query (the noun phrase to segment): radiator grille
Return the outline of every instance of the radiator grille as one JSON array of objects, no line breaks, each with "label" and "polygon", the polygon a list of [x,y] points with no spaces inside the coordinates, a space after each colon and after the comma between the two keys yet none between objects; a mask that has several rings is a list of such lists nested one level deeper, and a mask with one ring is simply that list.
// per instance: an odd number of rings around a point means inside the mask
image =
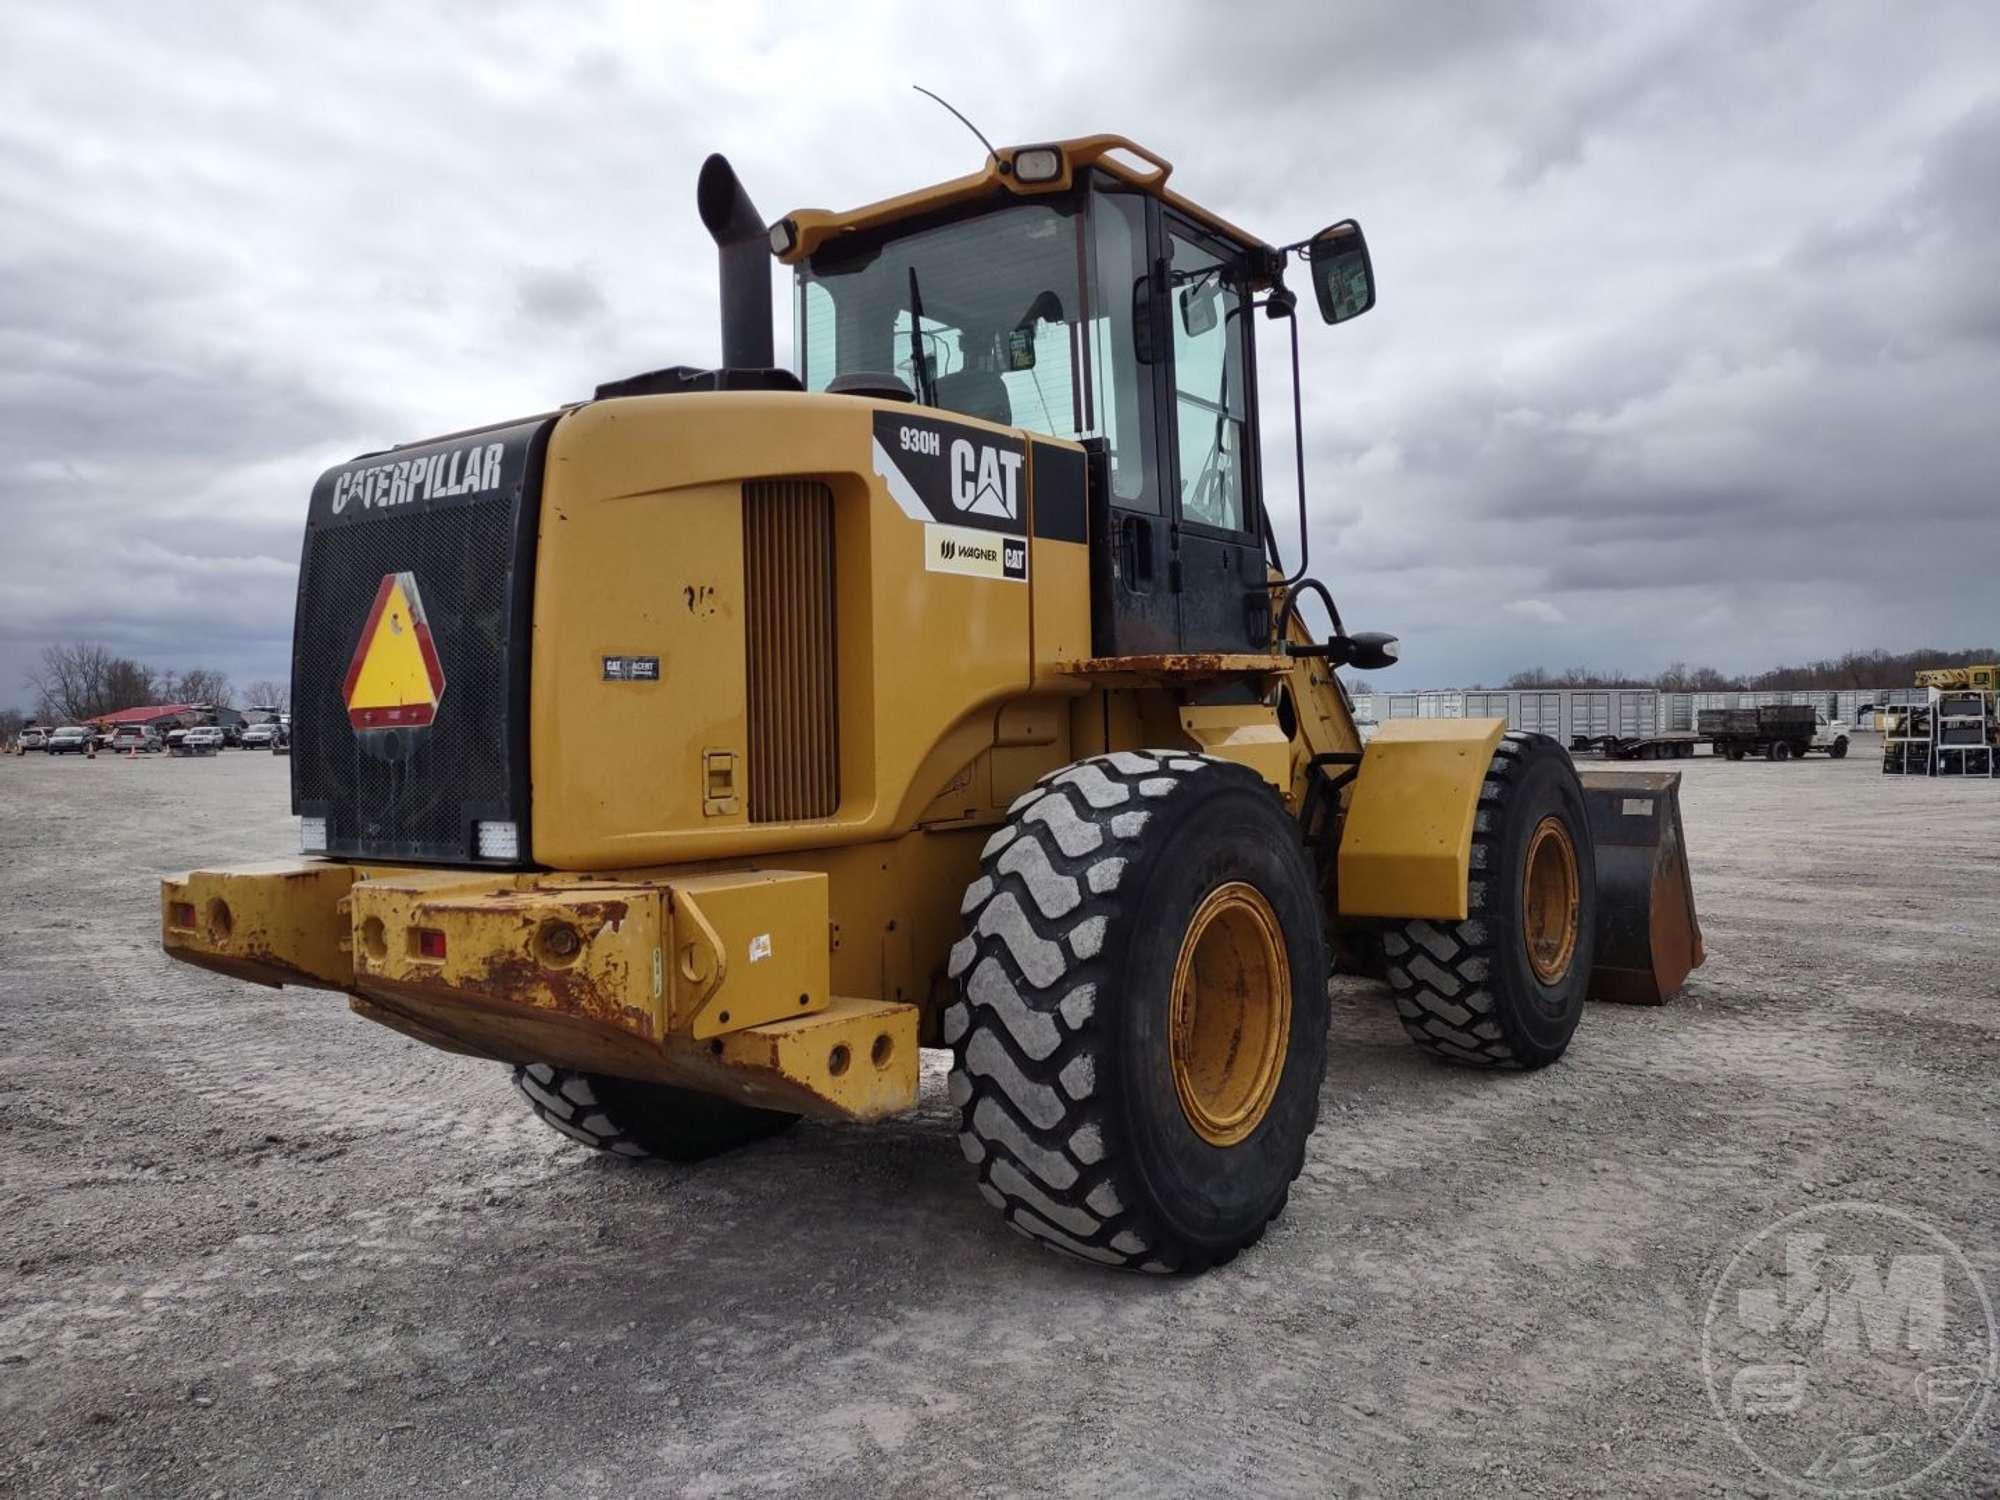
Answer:
[{"label": "radiator grille", "polygon": [[[448,439],[365,457],[324,474],[315,488],[303,545],[292,659],[291,778],[295,813],[326,819],[328,853],[340,857],[467,864],[481,858],[476,828],[483,821],[513,823],[520,852],[528,853],[527,698],[528,630],[543,445],[552,417],[487,431],[469,441],[502,449],[499,486],[419,497],[427,462],[456,477],[468,439]],[[407,573],[419,591],[444,684],[432,724],[357,731],[346,707],[346,678],[379,587],[387,575]],[[335,507],[336,477],[395,470],[394,504],[350,499]]]},{"label": "radiator grille", "polygon": [[807,479],[748,482],[743,489],[748,717],[747,781],[749,818],[755,824],[830,817],[839,801],[835,652],[833,495],[828,485]]}]

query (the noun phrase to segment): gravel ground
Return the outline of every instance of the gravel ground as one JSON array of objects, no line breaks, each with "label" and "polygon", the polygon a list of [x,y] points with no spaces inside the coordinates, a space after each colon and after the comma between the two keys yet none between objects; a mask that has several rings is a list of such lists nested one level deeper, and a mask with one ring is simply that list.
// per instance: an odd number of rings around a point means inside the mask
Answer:
[{"label": "gravel ground", "polygon": [[[818,1124],[690,1170],[600,1160],[533,1121],[500,1068],[433,1052],[353,1018],[336,996],[241,986],[165,960],[156,944],[156,874],[290,852],[283,759],[232,751],[210,761],[12,758],[0,764],[0,1483],[6,1494],[647,1495],[1782,1493],[1711,1410],[1700,1363],[1703,1313],[1733,1251],[1784,1214],[1841,1197],[1921,1214],[1964,1250],[1999,1295],[2000,785],[1883,779],[1865,740],[1845,763],[1686,763],[1683,805],[1710,960],[1666,1010],[1593,1006],[1566,1060],[1534,1076],[1481,1077],[1420,1058],[1375,985],[1339,982],[1322,1123],[1286,1213],[1260,1247],[1204,1279],[1162,1282],[1070,1265],[1009,1234],[970,1188],[934,1056],[916,1116],[873,1129]],[[2000,1493],[2000,1417],[1991,1416],[1918,1493]]]}]

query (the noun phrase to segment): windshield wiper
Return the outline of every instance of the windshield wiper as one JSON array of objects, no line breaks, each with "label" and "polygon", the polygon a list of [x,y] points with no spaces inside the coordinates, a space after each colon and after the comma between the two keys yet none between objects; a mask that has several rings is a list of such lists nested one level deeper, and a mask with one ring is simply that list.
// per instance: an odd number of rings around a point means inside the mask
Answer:
[{"label": "windshield wiper", "polygon": [[910,312],[910,350],[917,397],[922,405],[936,406],[935,382],[923,354],[921,326],[923,316],[917,269],[912,265],[908,268]]}]

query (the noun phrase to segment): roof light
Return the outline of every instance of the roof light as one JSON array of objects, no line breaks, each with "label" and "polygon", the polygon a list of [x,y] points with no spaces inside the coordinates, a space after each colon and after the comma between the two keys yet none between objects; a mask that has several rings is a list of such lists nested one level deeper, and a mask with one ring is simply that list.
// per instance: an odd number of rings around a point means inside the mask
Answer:
[{"label": "roof light", "polygon": [[492,860],[515,860],[519,858],[518,824],[510,821],[481,821],[476,824],[477,857]]},{"label": "roof light", "polygon": [[300,821],[300,849],[302,853],[325,853],[328,847],[328,820],[324,817],[303,817]]},{"label": "roof light", "polygon": [[1062,152],[1054,146],[1019,149],[1014,155],[1012,163],[1015,175],[1019,181],[1029,184],[1051,182],[1060,178],[1063,168]]},{"label": "roof light", "polygon": [[789,253],[797,243],[797,227],[791,219],[785,218],[772,225],[769,231],[770,244],[773,254],[781,257]]}]

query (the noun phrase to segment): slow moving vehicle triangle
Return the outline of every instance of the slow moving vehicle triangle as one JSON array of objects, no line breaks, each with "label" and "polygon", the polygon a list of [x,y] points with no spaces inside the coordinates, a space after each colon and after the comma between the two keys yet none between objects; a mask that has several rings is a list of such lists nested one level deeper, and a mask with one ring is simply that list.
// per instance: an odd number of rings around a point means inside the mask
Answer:
[{"label": "slow moving vehicle triangle", "polygon": [[413,572],[385,574],[360,635],[345,681],[344,698],[353,729],[363,730],[430,725],[446,685]]}]

